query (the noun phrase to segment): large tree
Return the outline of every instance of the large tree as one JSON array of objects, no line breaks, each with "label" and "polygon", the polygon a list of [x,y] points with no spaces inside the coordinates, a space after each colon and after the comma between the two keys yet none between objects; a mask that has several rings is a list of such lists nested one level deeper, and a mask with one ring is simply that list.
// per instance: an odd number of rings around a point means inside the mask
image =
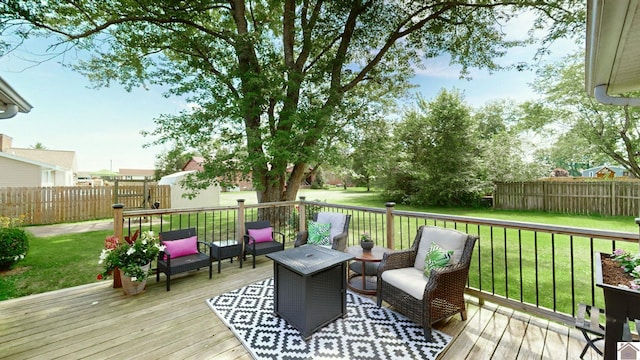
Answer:
[{"label": "large tree", "polygon": [[[601,160],[604,153],[611,161],[623,166],[636,177],[640,177],[640,167],[637,158],[640,153],[640,109],[627,106],[614,106],[601,104],[587,94],[584,88],[584,63],[582,53],[563,58],[559,63],[549,65],[540,70],[539,75],[533,85],[534,89],[544,96],[540,103],[528,104],[527,108],[528,116],[526,120],[527,125],[544,133],[549,138],[554,135],[566,144],[576,155],[567,161],[587,166],[591,163],[588,158]],[[576,156],[584,153],[586,149],[592,156]]]},{"label": "large tree", "polygon": [[416,107],[408,111],[394,129],[394,140],[397,146],[385,172],[384,188],[387,195],[398,201],[422,205],[454,206],[474,204],[489,186],[481,171],[481,162],[477,124],[471,116],[470,109],[464,102],[460,92],[442,90],[433,101],[429,102],[419,98]]},{"label": "large tree", "polygon": [[523,131],[518,125],[520,120],[523,116],[523,112],[520,106],[512,101],[504,100],[490,102],[475,111],[474,120],[477,125],[477,135],[480,139],[479,144],[480,151],[478,155],[482,162],[480,168],[485,179],[492,182],[527,181],[548,175],[549,171],[543,164],[533,162],[533,141],[529,140],[530,131]]},{"label": "large tree", "polygon": [[[177,141],[207,156],[205,171],[200,174],[202,188],[210,181],[219,181],[224,173],[252,175],[260,202],[294,199],[304,175],[333,150],[331,145],[347,140],[360,111],[377,111],[376,107],[403,94],[416,67],[422,67],[426,60],[442,54],[450,55],[452,64],[460,64],[464,76],[473,67],[495,70],[501,68],[494,60],[512,47],[526,44],[530,39],[510,40],[501,28],[513,15],[527,10],[538,17],[534,29],[547,28],[542,48],[556,37],[582,33],[584,18],[584,1],[566,0],[514,0],[510,1],[356,0],[333,1],[313,0],[193,0],[187,1],[127,0],[82,0],[37,1],[5,0],[0,4],[0,32],[26,37],[39,33],[59,35],[60,42],[88,52],[89,58],[75,64],[75,68],[102,87],[115,80],[128,88],[156,84],[168,85],[170,94],[183,96],[199,106],[177,116],[161,115],[156,121],[156,130],[151,132],[157,143]],[[206,144],[218,140],[228,155],[221,159]],[[0,51],[5,48],[6,42],[0,42]],[[285,171],[292,164],[293,172]]]},{"label": "large tree", "polygon": [[351,155],[353,176],[357,178],[358,182],[365,185],[369,192],[375,180],[382,173],[384,163],[391,153],[391,132],[389,123],[382,119],[378,119],[367,122],[360,127],[361,131],[361,135],[353,144],[354,151]]}]

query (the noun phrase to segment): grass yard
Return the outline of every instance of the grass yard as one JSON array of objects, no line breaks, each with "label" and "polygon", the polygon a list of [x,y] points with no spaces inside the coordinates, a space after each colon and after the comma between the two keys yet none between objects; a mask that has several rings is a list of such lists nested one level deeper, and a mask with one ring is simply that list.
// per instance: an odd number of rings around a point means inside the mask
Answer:
[{"label": "grass yard", "polygon": [[[590,255],[588,239],[574,239],[575,254],[565,253],[555,254],[557,260],[552,264],[551,243],[570,242],[567,236],[559,236],[552,240],[550,236],[534,238],[532,233],[522,232],[521,242],[505,242],[503,234],[490,234],[483,227],[481,234],[483,274],[494,274],[492,278],[485,276],[481,280],[477,274],[470,273],[470,280],[473,286],[477,286],[482,282],[482,289],[504,294],[508,285],[509,297],[517,299],[521,296],[528,302],[536,303],[536,279],[528,269],[534,269],[537,264],[524,262],[522,271],[514,264],[519,264],[518,253],[530,254],[538,248],[538,270],[546,275],[537,279],[540,294],[544,294],[544,298],[538,301],[545,307],[563,309],[571,304],[571,281],[576,287],[590,286],[590,269],[586,261]],[[84,233],[30,238],[30,250],[26,258],[10,271],[0,274],[0,300],[29,295],[94,282],[102,267],[97,264],[99,254],[104,245],[104,239],[112,231],[93,231]],[[635,232],[639,230],[632,217],[575,216],[560,214],[484,209],[436,208],[422,208],[397,205],[398,210],[426,212],[580,227]],[[385,200],[377,193],[358,188],[341,189],[336,188],[328,190],[302,190],[299,196],[305,196],[307,200],[367,207],[384,207]],[[221,194],[221,206],[235,205],[238,199],[244,199],[246,204],[257,204],[255,192],[230,192]],[[558,286],[556,299],[552,297],[553,290],[549,284],[554,272]],[[577,260],[576,271],[572,277],[568,270],[572,258]],[[517,230],[507,230],[508,239],[517,238]],[[522,276],[523,294],[520,294],[520,280]],[[505,273],[508,273],[509,283],[505,283]],[[493,248],[493,264],[491,260],[491,248]]]}]

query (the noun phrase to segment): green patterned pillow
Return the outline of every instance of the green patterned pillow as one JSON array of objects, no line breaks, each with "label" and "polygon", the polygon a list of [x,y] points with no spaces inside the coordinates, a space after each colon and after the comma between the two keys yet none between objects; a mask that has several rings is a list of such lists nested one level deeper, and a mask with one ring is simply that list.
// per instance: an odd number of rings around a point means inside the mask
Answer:
[{"label": "green patterned pillow", "polygon": [[432,269],[442,268],[448,266],[454,251],[450,250],[446,251],[439,246],[435,243],[432,243],[430,248],[425,258],[424,275],[428,277],[430,274]]},{"label": "green patterned pillow", "polygon": [[308,238],[307,243],[312,244],[330,246],[332,245],[330,239],[330,230],[331,224],[327,223],[309,222]]}]

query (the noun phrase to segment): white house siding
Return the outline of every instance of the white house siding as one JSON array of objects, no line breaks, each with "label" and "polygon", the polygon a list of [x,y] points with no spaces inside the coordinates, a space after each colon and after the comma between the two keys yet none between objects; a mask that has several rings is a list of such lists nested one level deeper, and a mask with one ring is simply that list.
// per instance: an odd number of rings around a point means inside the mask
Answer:
[{"label": "white house siding", "polygon": [[68,171],[58,170],[54,171],[53,182],[52,184],[48,185],[42,185],[45,186],[74,186],[74,179],[73,172],[69,170]]},{"label": "white house siding", "polygon": [[0,157],[0,187],[37,187],[42,186],[42,174],[41,167],[36,165],[22,162],[11,159]]}]

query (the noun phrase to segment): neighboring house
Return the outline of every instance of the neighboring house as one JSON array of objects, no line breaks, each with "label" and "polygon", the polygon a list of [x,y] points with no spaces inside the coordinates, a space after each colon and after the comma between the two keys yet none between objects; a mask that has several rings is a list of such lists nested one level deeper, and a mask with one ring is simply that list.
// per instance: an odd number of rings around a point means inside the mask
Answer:
[{"label": "neighboring house", "polygon": [[587,169],[582,171],[582,177],[610,178],[619,177],[626,177],[630,174],[625,168],[618,166],[601,165]]},{"label": "neighboring house", "polygon": [[118,172],[119,173],[118,180],[150,180],[154,179],[155,173],[155,169],[126,169],[120,168]]},{"label": "neighboring house", "polygon": [[18,112],[24,113],[28,113],[33,107],[24,99],[7,83],[0,77],[0,119],[8,119],[14,117]]},{"label": "neighboring house", "polygon": [[0,187],[37,187],[60,186],[72,186],[74,181],[72,171],[53,165],[16,156],[8,153],[0,152],[0,166],[3,170],[0,174]]},{"label": "neighboring house", "polygon": [[75,185],[75,173],[77,169],[76,153],[72,151],[30,149],[16,148],[12,147],[12,138],[4,134],[0,134],[0,167],[2,170],[0,173],[0,187],[32,187],[55,186],[71,186]]},{"label": "neighboring house", "polygon": [[192,171],[190,170],[202,171],[203,169],[204,159],[205,161],[204,157],[194,156],[182,167],[182,171]]},{"label": "neighboring house", "polygon": [[[205,160],[204,157],[194,156],[182,167],[182,171],[204,171],[203,165]],[[240,191],[249,190],[253,190],[253,185],[251,180],[242,180],[241,176],[237,176],[235,183],[235,188],[226,188],[222,191],[233,191],[242,190]]]}]

